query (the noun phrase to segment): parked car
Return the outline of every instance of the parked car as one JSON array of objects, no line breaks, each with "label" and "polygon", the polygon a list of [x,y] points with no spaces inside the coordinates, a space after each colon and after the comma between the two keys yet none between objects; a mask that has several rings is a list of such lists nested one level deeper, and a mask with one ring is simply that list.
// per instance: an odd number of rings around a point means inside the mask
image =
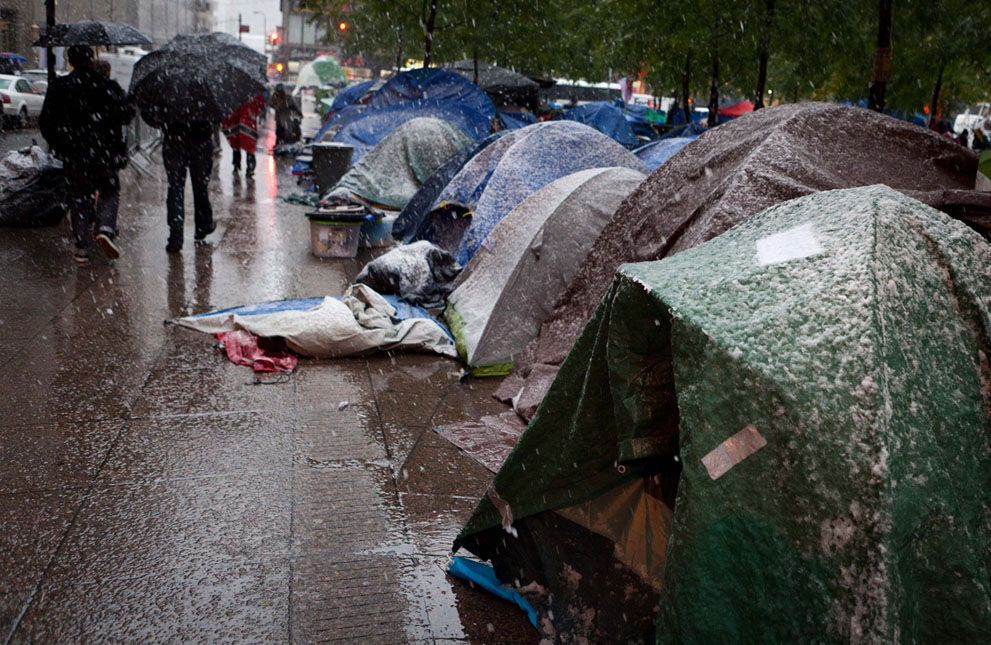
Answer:
[{"label": "parked car", "polygon": [[38,89],[27,79],[19,76],[11,75],[0,75],[0,101],[2,101],[4,119],[14,124],[18,127],[25,127],[31,119],[37,119],[40,115],[44,99],[44,92]]}]

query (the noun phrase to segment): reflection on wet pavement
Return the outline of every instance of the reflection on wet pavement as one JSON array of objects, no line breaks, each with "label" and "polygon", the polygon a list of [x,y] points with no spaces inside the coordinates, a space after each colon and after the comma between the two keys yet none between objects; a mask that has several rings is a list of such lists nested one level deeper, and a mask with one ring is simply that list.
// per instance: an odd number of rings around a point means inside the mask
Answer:
[{"label": "reflection on wet pavement", "polygon": [[254,182],[232,175],[226,149],[211,184],[219,226],[209,245],[192,245],[190,229],[182,254],[167,256],[163,180],[125,171],[121,210],[122,258],[111,265],[98,257],[90,268],[77,269],[70,258],[68,225],[36,230],[0,229],[0,354],[6,377],[0,387],[0,639],[5,642],[124,641],[189,641],[536,642],[538,636],[518,610],[444,574],[450,543],[489,481],[489,474],[436,436],[431,426],[502,410],[489,396],[495,383],[459,383],[460,367],[450,360],[421,355],[383,355],[335,361],[301,360],[299,372],[281,384],[255,385],[250,371],[229,364],[205,336],[161,324],[176,315],[257,301],[340,293],[369,256],[352,261],[321,261],[309,255],[309,234],[302,207],[286,205],[279,196],[297,189],[283,162],[261,155]]}]

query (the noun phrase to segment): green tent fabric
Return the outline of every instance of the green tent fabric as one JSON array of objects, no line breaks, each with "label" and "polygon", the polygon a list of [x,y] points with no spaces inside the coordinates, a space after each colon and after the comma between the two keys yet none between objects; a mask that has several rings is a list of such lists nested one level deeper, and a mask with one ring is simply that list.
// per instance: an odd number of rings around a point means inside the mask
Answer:
[{"label": "green tent fabric", "polygon": [[991,150],[986,150],[981,153],[979,160],[979,172],[986,177],[991,178]]},{"label": "green tent fabric", "polygon": [[319,87],[333,85],[339,85],[343,87],[347,82],[347,76],[335,58],[324,54],[307,63],[300,70],[296,82],[297,87]]},{"label": "green tent fabric", "polygon": [[[652,475],[663,483],[657,496],[674,508],[670,526],[649,525],[654,538],[665,540],[657,619],[657,642],[981,642],[991,628],[991,246],[970,228],[888,187],[872,186],[812,194],[768,209],[721,236],[658,262],[623,265],[534,417],[456,542],[484,558],[507,559],[515,541],[504,533],[554,510],[601,536],[595,517],[581,508]],[[519,572],[521,563],[495,562],[497,570]]]},{"label": "green tent fabric", "polygon": [[436,118],[416,118],[405,122],[388,135],[343,176],[341,180],[325,195],[324,200],[329,203],[349,203],[356,202],[398,210],[402,209],[425,181],[449,158],[459,151],[474,143],[455,126]]}]

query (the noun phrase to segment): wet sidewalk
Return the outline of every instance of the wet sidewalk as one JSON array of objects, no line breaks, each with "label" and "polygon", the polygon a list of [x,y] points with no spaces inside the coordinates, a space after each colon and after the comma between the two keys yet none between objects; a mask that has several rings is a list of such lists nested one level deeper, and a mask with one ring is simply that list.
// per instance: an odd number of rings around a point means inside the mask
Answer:
[{"label": "wet sidewalk", "polygon": [[227,145],[212,182],[218,229],[210,245],[194,246],[190,221],[184,251],[176,256],[166,255],[165,191],[160,164],[150,179],[125,170],[121,210],[122,258],[111,265],[98,256],[90,267],[78,269],[70,257],[68,223],[49,229],[0,229],[0,355],[5,373],[0,389],[0,642],[426,642],[537,642],[537,635],[520,611],[444,574],[450,543],[488,483],[489,474],[440,439],[431,426],[504,410],[488,396],[497,382],[459,382],[459,364],[429,355],[386,355],[335,361],[302,360],[297,374],[258,385],[249,369],[231,365],[206,336],[162,325],[165,319],[192,312],[275,299],[340,294],[364,261],[321,261],[310,256],[304,208],[284,204],[278,196],[297,190],[283,163],[261,154],[254,183],[231,176]]}]

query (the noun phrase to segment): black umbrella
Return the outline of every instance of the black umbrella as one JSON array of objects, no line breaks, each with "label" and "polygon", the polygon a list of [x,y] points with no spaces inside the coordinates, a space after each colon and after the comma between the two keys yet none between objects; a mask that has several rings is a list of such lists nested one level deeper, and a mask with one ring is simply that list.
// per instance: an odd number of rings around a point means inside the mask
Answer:
[{"label": "black umbrella", "polygon": [[177,36],[162,48],[144,56],[135,64],[129,89],[147,123],[157,127],[165,123],[182,123],[192,121],[219,122],[246,102],[264,91],[267,81],[265,56],[244,45],[228,34],[214,33],[209,34]]},{"label": "black umbrella", "polygon": [[41,47],[54,47],[79,45],[94,46],[131,45],[153,44],[149,38],[130,25],[124,23],[89,21],[83,21],[75,23],[59,24],[51,26],[34,45]]}]

